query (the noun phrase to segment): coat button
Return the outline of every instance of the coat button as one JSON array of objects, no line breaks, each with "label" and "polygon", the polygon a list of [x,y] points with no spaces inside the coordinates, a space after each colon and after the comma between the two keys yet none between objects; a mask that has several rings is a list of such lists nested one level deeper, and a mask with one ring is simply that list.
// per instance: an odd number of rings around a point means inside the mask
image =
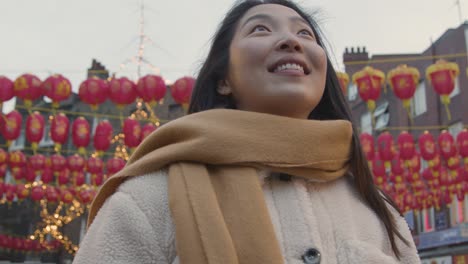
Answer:
[{"label": "coat button", "polygon": [[302,257],[302,260],[307,264],[319,264],[321,260],[321,254],[318,250],[314,248],[309,248]]}]

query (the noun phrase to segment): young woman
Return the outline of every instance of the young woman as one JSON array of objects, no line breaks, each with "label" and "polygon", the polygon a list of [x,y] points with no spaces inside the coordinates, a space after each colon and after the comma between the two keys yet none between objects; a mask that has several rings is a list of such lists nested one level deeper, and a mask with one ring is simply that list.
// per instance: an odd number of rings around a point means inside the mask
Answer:
[{"label": "young woman", "polygon": [[227,14],[216,34],[209,54],[198,76],[188,115],[165,125],[144,141],[131,158],[125,169],[107,181],[94,201],[89,217],[90,227],[75,259],[75,263],[344,263],[420,263],[418,255],[407,225],[390,200],[376,188],[360,146],[358,134],[350,122],[350,112],[340,89],[335,72],[325,52],[318,28],[313,19],[291,2],[283,0],[247,0],[236,4]]}]

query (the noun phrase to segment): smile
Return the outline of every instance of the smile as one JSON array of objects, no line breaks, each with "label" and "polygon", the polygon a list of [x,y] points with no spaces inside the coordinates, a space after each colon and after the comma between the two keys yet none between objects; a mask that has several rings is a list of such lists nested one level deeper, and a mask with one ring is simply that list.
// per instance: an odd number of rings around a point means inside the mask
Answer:
[{"label": "smile", "polygon": [[278,65],[274,70],[273,72],[276,73],[290,73],[288,72],[295,73],[299,73],[304,74],[304,68],[301,66],[297,64],[293,63],[288,63],[286,64]]},{"label": "smile", "polygon": [[309,75],[310,71],[306,63],[300,59],[291,57],[287,57],[277,61],[277,62],[268,67],[268,71],[275,74],[287,75],[300,76]]}]

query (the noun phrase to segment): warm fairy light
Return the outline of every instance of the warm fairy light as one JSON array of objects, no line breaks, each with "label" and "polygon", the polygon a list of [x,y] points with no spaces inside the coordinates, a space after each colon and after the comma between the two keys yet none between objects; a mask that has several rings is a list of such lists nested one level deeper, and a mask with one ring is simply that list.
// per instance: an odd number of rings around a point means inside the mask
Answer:
[{"label": "warm fairy light", "polygon": [[[59,202],[53,213],[49,212],[48,204],[46,199],[42,199],[40,202],[41,210],[40,214],[42,221],[34,232],[29,238],[34,240],[38,239],[41,244],[48,240],[46,239],[51,237],[59,241],[67,252],[72,255],[75,255],[78,249],[78,246],[73,244],[68,237],[63,234],[59,229],[82,215],[88,207],[85,205],[80,203],[78,200],[74,199],[70,205],[64,204],[63,202]],[[52,248],[48,248],[46,243],[46,249],[50,250]],[[88,188],[88,186],[84,186],[81,188]]]}]

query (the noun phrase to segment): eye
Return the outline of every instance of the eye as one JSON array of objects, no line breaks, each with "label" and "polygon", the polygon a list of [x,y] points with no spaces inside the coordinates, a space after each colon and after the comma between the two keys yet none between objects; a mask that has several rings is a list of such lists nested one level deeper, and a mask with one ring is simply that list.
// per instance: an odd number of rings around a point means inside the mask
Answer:
[{"label": "eye", "polygon": [[251,33],[258,32],[269,32],[269,30],[266,26],[260,25],[255,26],[252,30]]},{"label": "eye", "polygon": [[305,35],[307,36],[314,37],[314,35],[310,30],[306,29],[303,29],[299,31],[298,34],[301,35]]}]

